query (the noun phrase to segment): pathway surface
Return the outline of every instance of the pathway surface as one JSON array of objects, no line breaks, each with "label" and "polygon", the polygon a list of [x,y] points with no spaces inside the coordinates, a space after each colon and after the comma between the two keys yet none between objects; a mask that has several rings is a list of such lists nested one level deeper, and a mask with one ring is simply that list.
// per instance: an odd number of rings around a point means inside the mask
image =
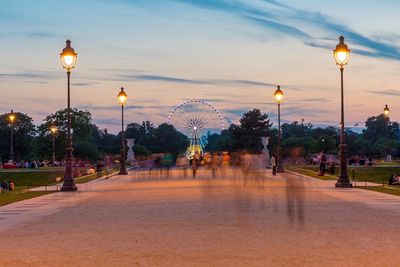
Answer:
[{"label": "pathway surface", "polygon": [[134,172],[127,176],[116,176],[91,182],[80,187],[80,191],[73,193],[56,193],[6,206],[0,208],[0,250],[3,255],[0,266],[400,266],[400,197],[357,189],[333,189],[334,181],[322,181],[289,174],[273,177],[266,173],[264,179],[248,177],[245,187],[239,171],[235,170],[223,178],[211,179],[203,172],[197,179],[183,178],[181,173],[171,172],[169,179],[157,177],[145,177]]}]

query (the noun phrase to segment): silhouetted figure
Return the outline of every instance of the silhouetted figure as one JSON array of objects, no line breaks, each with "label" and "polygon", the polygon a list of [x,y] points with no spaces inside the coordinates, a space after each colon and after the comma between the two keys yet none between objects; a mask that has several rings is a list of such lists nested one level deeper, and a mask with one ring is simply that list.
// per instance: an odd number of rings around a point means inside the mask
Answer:
[{"label": "silhouetted figure", "polygon": [[276,174],[277,164],[277,158],[276,153],[273,153],[272,157],[271,158],[272,173],[275,177]]},{"label": "silhouetted figure", "polygon": [[197,173],[200,163],[200,157],[197,151],[195,151],[195,155],[194,153],[193,157],[190,162],[191,165],[193,178],[196,178]]}]

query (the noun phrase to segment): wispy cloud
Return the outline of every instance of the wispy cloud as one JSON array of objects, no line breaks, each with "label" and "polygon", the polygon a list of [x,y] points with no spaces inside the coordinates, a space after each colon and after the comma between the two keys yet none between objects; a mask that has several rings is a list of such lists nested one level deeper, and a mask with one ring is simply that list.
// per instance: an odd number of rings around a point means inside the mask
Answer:
[{"label": "wispy cloud", "polygon": [[[201,8],[216,10],[220,12],[234,16],[267,30],[271,30],[281,34],[295,38],[299,40],[308,46],[332,49],[337,41],[328,37],[333,36],[344,35],[353,44],[361,47],[353,49],[354,53],[370,57],[392,59],[400,60],[400,52],[399,48],[396,44],[380,41],[380,37],[370,38],[353,30],[344,24],[336,23],[334,18],[330,17],[319,12],[311,11],[295,8],[273,0],[262,0],[263,3],[268,5],[268,7],[252,4],[246,1],[217,1],[205,0],[201,1],[197,0],[174,0],[177,2]],[[385,40],[392,39],[386,37]]]},{"label": "wispy cloud", "polygon": [[399,96],[400,96],[400,90],[385,90],[384,92],[382,91],[372,90],[368,90],[367,92],[372,94],[381,95]]}]

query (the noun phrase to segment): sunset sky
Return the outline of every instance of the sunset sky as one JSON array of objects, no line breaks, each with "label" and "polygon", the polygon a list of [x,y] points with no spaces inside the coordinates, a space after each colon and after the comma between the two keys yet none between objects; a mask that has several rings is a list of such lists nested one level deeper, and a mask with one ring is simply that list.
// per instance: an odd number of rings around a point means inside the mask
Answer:
[{"label": "sunset sky", "polygon": [[338,42],[338,36],[343,35],[352,52],[345,76],[346,126],[362,125],[367,117],[381,113],[386,103],[390,107],[392,120],[400,121],[400,20],[399,16],[400,2],[394,0],[378,1],[344,0],[328,1],[294,0],[280,1],[256,0],[216,1],[206,0],[180,1],[126,0],[114,1],[0,0],[0,114],[12,110],[29,114],[38,125],[46,115],[66,106],[66,75],[60,64],[59,54],[69,38],[78,55],[77,65],[72,74],[72,106],[91,111],[95,124],[112,132],[118,132],[120,123],[120,110],[116,97],[120,87],[125,87],[128,97],[126,122],[150,120],[156,123],[166,122],[168,114],[176,104],[189,99],[199,99],[207,101],[218,108],[228,123],[235,123],[246,110],[257,108],[270,115],[272,122],[276,123],[276,106],[272,94],[279,83],[285,94],[285,101],[282,106],[282,121],[288,122],[305,120],[315,125],[338,125],[340,117],[340,72],[333,59],[332,50]]}]

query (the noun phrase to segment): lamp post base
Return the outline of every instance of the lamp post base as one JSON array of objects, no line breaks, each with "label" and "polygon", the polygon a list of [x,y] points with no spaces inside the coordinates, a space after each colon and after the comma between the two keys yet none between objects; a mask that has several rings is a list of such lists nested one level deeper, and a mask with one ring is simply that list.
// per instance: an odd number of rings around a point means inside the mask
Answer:
[{"label": "lamp post base", "polygon": [[126,169],[121,169],[120,168],[119,175],[128,175],[128,173]]},{"label": "lamp post base", "polygon": [[61,188],[61,191],[65,192],[70,191],[77,191],[77,186],[75,185],[73,181],[71,182],[66,182],[65,184],[65,181]]},{"label": "lamp post base", "polygon": [[336,188],[352,188],[352,184],[351,183],[348,179],[349,178],[345,179],[339,178],[337,181],[337,183],[335,185]]},{"label": "lamp post base", "polygon": [[278,173],[285,173],[283,166],[279,165],[278,164],[276,171]]}]

